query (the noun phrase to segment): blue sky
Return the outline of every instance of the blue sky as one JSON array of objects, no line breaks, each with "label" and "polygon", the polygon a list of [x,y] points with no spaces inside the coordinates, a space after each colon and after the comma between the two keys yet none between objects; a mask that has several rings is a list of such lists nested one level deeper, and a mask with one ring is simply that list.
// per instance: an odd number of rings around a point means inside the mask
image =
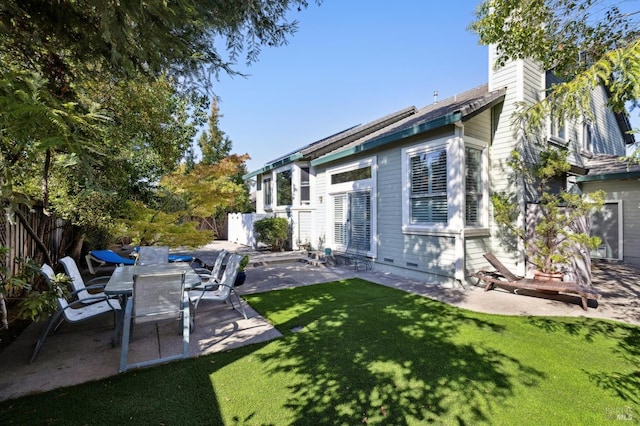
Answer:
[{"label": "blue sky", "polygon": [[387,114],[411,105],[421,108],[433,102],[433,92],[437,90],[441,100],[460,92],[486,83],[488,72],[487,48],[478,44],[477,36],[466,29],[473,19],[478,0],[433,1],[429,0],[324,0],[320,7],[312,3],[307,9],[289,15],[300,23],[298,30],[287,45],[263,50],[257,62],[248,67],[238,66],[239,71],[249,74],[248,78],[221,76],[214,92],[220,97],[220,127],[233,142],[233,153],[249,153],[248,169],[253,172],[269,161],[305,145],[355,125],[369,122]]}]

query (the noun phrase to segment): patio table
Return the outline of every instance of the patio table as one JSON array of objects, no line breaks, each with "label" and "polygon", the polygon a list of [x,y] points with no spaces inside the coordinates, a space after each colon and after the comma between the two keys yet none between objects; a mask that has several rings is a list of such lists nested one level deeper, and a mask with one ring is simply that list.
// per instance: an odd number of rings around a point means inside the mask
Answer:
[{"label": "patio table", "polygon": [[151,265],[124,265],[116,267],[107,284],[104,289],[104,294],[117,296],[120,300],[123,307],[117,317],[117,322],[111,344],[115,347],[119,341],[121,329],[123,325],[126,302],[127,298],[132,296],[134,276],[143,274],[147,275],[160,274],[174,274],[185,273],[185,289],[188,290],[200,285],[202,282],[199,276],[188,263],[175,262],[177,263],[171,263]]}]

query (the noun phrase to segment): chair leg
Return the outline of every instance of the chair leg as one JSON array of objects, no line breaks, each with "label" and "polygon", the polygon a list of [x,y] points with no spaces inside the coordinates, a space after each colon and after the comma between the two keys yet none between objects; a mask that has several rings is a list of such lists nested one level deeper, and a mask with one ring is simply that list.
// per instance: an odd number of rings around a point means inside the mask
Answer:
[{"label": "chair leg", "polygon": [[131,297],[126,303],[125,314],[123,328],[122,343],[119,372],[126,372],[128,365],[127,366],[128,359],[128,352],[131,329],[133,301]]},{"label": "chair leg", "polygon": [[189,355],[189,342],[191,325],[190,310],[190,303],[188,299],[184,302],[186,302],[183,313],[183,322],[182,320],[183,326],[183,355],[186,359]]},{"label": "chair leg", "polygon": [[244,307],[240,298],[238,294],[235,290],[232,290],[231,292],[236,295],[237,299],[238,299],[238,303],[241,309],[241,311],[236,308],[231,298],[231,294],[230,296],[228,300],[229,300],[232,305],[232,308],[241,313],[244,317],[244,319],[248,319]]},{"label": "chair leg", "polygon": [[62,321],[62,311],[58,311],[50,317],[50,318],[45,329],[39,338],[37,342],[31,357],[29,363],[33,362],[37,356],[45,340],[52,328],[54,328],[54,324],[58,323],[57,328]]}]

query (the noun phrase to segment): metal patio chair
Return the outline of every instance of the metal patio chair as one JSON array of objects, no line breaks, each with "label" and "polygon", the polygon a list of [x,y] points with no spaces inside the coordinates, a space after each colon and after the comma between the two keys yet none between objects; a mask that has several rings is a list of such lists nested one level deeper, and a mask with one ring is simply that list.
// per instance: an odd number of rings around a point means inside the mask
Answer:
[{"label": "metal patio chair", "polygon": [[139,265],[143,265],[164,264],[169,262],[169,246],[141,246],[138,251],[137,264]]},{"label": "metal patio chair", "polygon": [[[29,362],[33,362],[36,358],[44,342],[52,329],[56,331],[63,322],[76,323],[84,321],[106,313],[112,313],[114,318],[114,327],[118,327],[117,315],[117,311],[121,309],[119,302],[114,299],[110,299],[103,293],[92,296],[74,300],[70,302],[64,297],[57,297],[58,310],[50,317],[48,322],[37,342]],[[55,274],[53,269],[48,264],[43,264],[41,268],[41,273],[44,277],[50,286],[55,286]],[[71,292],[70,298],[76,298],[81,292],[85,290]]]},{"label": "metal patio chair", "polygon": [[[185,273],[169,273],[165,274],[152,274],[138,275],[134,277],[132,296],[127,301],[125,309],[121,355],[119,372],[123,372],[130,369],[153,365],[179,359],[187,358],[189,353],[190,313],[188,295],[185,291]],[[176,321],[181,320],[183,350],[181,354],[170,355],[129,364],[128,357],[132,329],[135,324],[152,323],[171,320]]]},{"label": "metal patio chair", "polygon": [[[241,300],[234,288],[234,284],[237,276],[240,262],[243,256],[236,254],[232,254],[229,259],[220,282],[211,286],[204,285],[203,288],[189,291],[189,299],[194,304],[193,311],[194,323],[198,306],[203,301],[209,301],[221,303],[229,302],[234,309],[243,315],[246,320],[248,318]],[[232,296],[235,296],[240,310],[234,304]]]}]

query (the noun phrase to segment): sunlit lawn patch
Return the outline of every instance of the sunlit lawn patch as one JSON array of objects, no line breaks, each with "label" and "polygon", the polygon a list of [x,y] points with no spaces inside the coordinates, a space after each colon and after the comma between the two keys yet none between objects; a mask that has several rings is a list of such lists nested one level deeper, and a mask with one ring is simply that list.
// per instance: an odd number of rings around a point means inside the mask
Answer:
[{"label": "sunlit lawn patch", "polygon": [[1,403],[0,423],[44,422],[51,418],[65,424],[112,424],[117,421],[174,424],[338,424],[423,424],[431,421],[440,424],[601,424],[622,414],[640,417],[640,328],[612,322],[579,318],[509,317],[474,313],[358,279],[247,296],[247,301],[284,333],[283,339],[124,375],[107,380]]}]

